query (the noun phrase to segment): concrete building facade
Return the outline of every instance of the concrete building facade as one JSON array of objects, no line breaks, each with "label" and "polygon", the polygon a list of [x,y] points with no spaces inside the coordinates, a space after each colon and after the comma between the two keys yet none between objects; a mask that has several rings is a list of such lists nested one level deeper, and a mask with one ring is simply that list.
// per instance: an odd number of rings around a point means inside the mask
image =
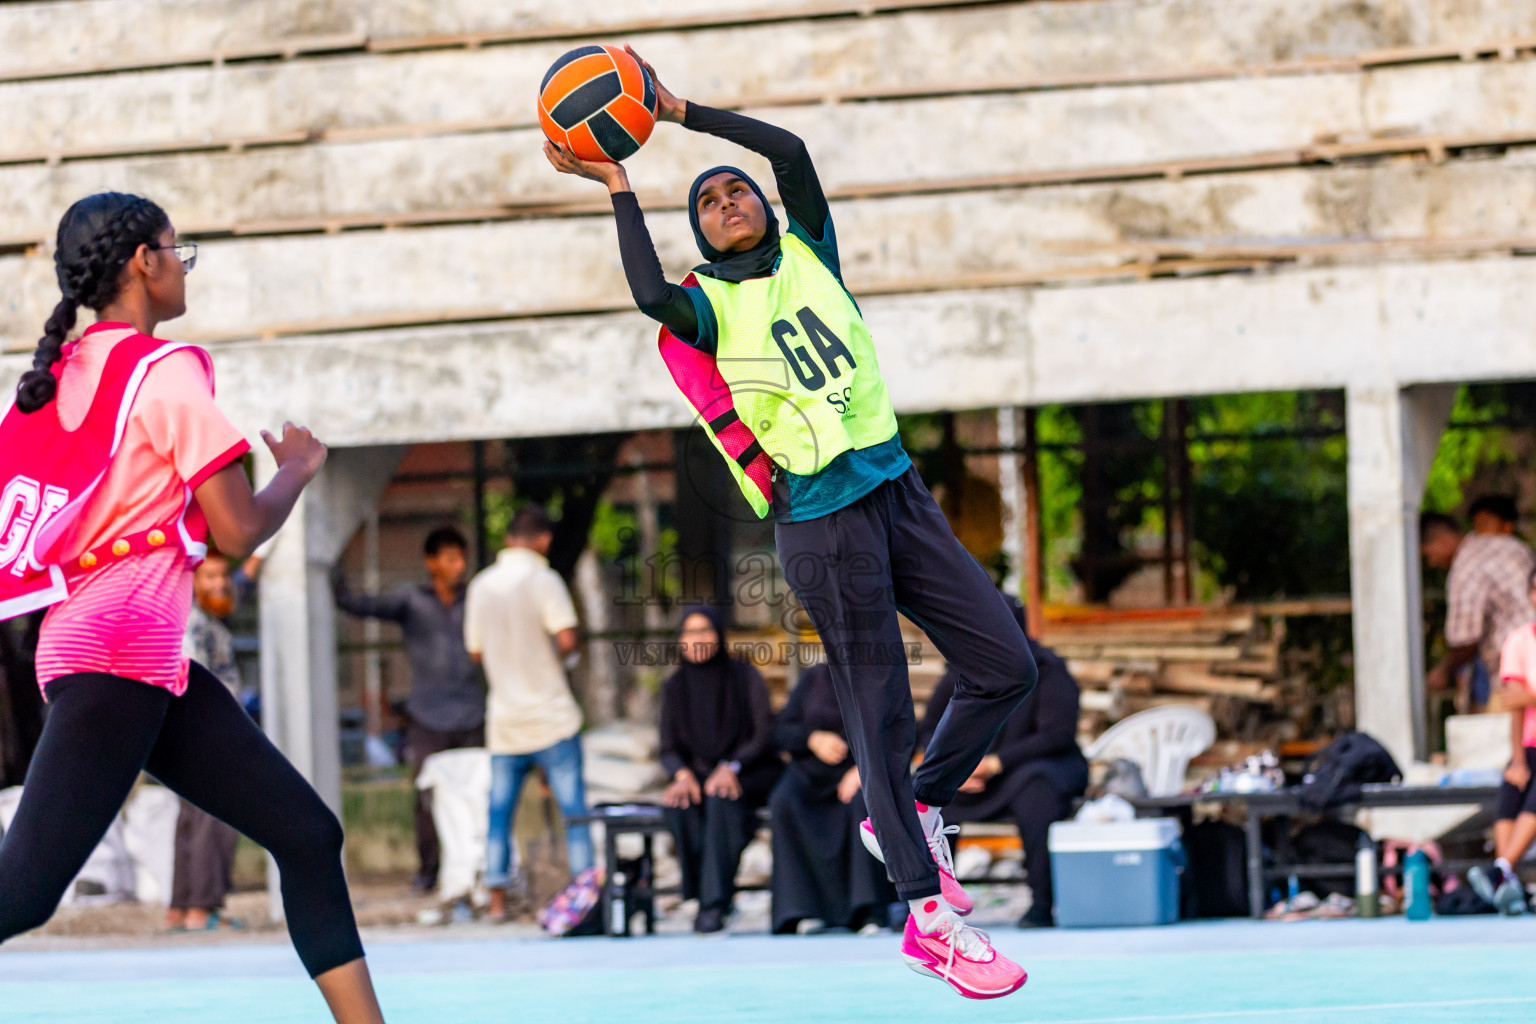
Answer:
[{"label": "concrete building facade", "polygon": [[[276,736],[328,796],[336,793],[333,619],[324,576],[410,443],[682,427],[690,420],[655,352],[652,325],[630,308],[606,198],[597,186],[553,174],[540,154],[533,99],[542,70],[562,51],[588,41],[632,42],[680,96],[768,117],[805,137],[833,202],[847,279],[871,321],[898,412],[914,412],[1299,389],[1343,389],[1346,399],[1358,724],[1407,759],[1423,747],[1421,632],[1415,515],[1457,383],[1536,377],[1536,344],[1525,300],[1536,287],[1536,6],[1516,0],[878,0],[639,0],[625,5],[486,0],[48,0],[0,5],[0,341],[0,376],[15,378],[54,300],[50,233],[64,207],[87,192],[116,187],[154,196],[204,249],[189,290],[193,311],[166,333],[209,344],[220,374],[220,401],[245,431],[304,421],[333,446],[333,460],[284,533],[262,585],[263,679]],[[771,182],[765,162],[717,141],[664,125],[629,165],[669,275],[696,261],[681,204],[697,169],[729,160]]]}]

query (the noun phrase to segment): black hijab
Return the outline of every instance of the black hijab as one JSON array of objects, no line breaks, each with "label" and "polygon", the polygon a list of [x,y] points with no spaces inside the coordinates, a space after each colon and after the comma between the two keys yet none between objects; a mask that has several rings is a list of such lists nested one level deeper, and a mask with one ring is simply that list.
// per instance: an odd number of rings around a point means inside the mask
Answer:
[{"label": "black hijab", "polygon": [[[767,276],[774,272],[781,254],[779,225],[772,207],[760,187],[740,169],[727,165],[712,167],[698,176],[690,188],[689,199],[689,217],[696,243],[707,262],[694,268],[694,273],[731,283]],[[731,173],[750,187],[762,202],[766,215],[766,227],[761,241],[751,249],[737,253],[724,252],[713,247],[702,232],[697,209],[698,192],[705,180],[722,173]]]},{"label": "black hijab", "polygon": [[692,606],[685,611],[682,622],[696,614],[706,617],[713,626],[719,641],[714,655],[707,662],[695,663],[684,659],[675,677],[679,737],[697,762],[711,766],[725,759],[753,735],[753,724],[750,691],[751,673],[729,656],[720,617],[714,609],[704,606]]}]

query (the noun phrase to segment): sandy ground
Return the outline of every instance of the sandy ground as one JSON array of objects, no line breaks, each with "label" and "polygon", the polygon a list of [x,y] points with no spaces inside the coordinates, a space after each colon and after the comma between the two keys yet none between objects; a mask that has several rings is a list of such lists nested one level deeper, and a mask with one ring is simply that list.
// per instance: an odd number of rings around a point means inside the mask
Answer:
[{"label": "sandy ground", "polygon": [[[285,926],[272,920],[265,889],[232,893],[225,913],[243,926],[210,932],[167,933],[163,926],[164,907],[143,904],[79,905],[61,908],[47,926],[6,943],[6,951],[21,951],[177,948],[257,942],[287,943]],[[413,893],[404,878],[353,880],[351,888],[355,912],[367,943],[533,937],[542,934],[534,920],[536,905],[528,898],[513,902],[514,920],[494,925],[479,918],[455,924],[433,896]],[[993,927],[1013,922],[1029,905],[1028,889],[1005,886],[983,886],[974,888],[977,921]],[[728,932],[733,935],[764,935],[768,932],[770,907],[768,892],[740,892]],[[658,934],[670,935],[690,934],[695,905],[670,896],[658,898]],[[444,923],[421,924],[421,915],[437,911]]]}]

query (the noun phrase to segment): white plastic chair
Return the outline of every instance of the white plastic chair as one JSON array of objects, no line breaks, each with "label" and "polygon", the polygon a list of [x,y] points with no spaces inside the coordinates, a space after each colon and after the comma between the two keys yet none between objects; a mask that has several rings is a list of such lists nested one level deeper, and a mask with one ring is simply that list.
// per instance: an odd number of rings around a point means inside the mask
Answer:
[{"label": "white plastic chair", "polygon": [[1135,762],[1140,770],[1149,796],[1170,796],[1182,792],[1188,765],[1192,758],[1209,748],[1215,742],[1216,730],[1212,718],[1200,708],[1188,705],[1170,705],[1149,709],[1130,716],[1110,728],[1091,745],[1085,755],[1091,762],[1125,758]]}]

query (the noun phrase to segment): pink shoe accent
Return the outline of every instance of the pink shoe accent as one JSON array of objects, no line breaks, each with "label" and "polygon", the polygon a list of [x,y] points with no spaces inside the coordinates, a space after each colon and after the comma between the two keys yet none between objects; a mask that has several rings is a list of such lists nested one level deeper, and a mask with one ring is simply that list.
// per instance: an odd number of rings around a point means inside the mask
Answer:
[{"label": "pink shoe accent", "polygon": [[904,932],[902,954],[908,965],[915,972],[944,981],[964,997],[975,999],[990,999],[1008,995],[1022,987],[1028,979],[1023,967],[996,952],[986,934],[965,924],[956,914],[945,914],[936,921],[934,933],[925,933],[918,929],[914,916],[908,916]]},{"label": "pink shoe accent", "polygon": [[[973,902],[954,876],[947,836],[958,832],[958,826],[943,827],[941,820],[936,823],[936,831],[927,838],[930,852],[939,870],[941,894],[953,909],[962,916],[970,914],[974,908]],[[860,825],[860,836],[866,849],[882,864],[886,861],[872,827],[871,819],[866,818]]]}]

